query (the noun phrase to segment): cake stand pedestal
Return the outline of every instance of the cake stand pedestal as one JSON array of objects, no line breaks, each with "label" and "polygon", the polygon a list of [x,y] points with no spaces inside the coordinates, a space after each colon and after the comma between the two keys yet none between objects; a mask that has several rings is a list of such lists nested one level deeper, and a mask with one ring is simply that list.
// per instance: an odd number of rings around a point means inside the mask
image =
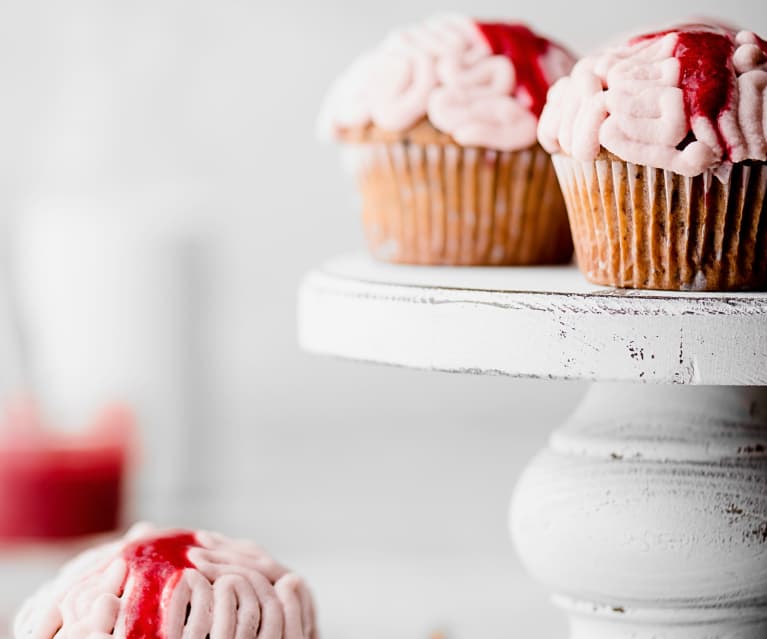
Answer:
[{"label": "cake stand pedestal", "polygon": [[380,264],[358,254],[333,259],[306,276],[299,292],[299,333],[302,346],[309,351],[364,361],[431,370],[553,379],[586,379],[595,381],[578,408],[525,470],[514,493],[510,513],[511,534],[527,569],[554,592],[554,601],[569,615],[573,639],[764,639],[767,635],[767,294],[642,292],[610,289],[589,285],[573,267],[527,268],[430,268]]}]

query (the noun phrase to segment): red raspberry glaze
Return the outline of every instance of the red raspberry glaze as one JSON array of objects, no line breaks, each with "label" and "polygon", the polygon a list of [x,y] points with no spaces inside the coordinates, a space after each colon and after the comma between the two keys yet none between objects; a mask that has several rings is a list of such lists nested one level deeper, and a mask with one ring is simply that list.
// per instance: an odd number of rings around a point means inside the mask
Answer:
[{"label": "red raspberry glaze", "polygon": [[548,40],[537,35],[524,25],[520,24],[490,23],[477,23],[478,28],[490,47],[493,54],[506,56],[512,63],[515,70],[517,91],[522,91],[529,99],[528,109],[539,117],[546,101],[549,83],[540,60],[548,51],[550,44]]},{"label": "red raspberry glaze", "polygon": [[754,34],[756,38],[757,42],[757,44],[762,51],[766,54],[767,54],[767,41],[766,41],[760,37],[758,35]]},{"label": "red raspberry glaze", "polygon": [[718,126],[719,117],[732,107],[736,76],[732,61],[735,44],[733,31],[723,28],[707,28],[702,25],[687,25],[678,28],[637,37],[631,43],[654,39],[675,32],[678,38],[674,51],[674,55],[680,63],[680,73],[679,86],[683,91],[685,110],[690,131],[692,119],[703,117],[710,121],[719,138],[722,147],[727,148]]},{"label": "red raspberry glaze", "polygon": [[125,548],[122,554],[128,565],[128,575],[134,579],[135,585],[130,599],[127,604],[125,639],[164,639],[162,628],[162,613],[165,603],[163,595],[167,596],[165,588],[173,588],[180,578],[184,569],[194,567],[187,556],[189,548],[198,544],[193,533],[182,532],[175,535],[141,540]]},{"label": "red raspberry glaze", "polygon": [[680,63],[680,84],[684,94],[685,108],[688,120],[698,117],[704,117],[711,121],[718,132],[717,123],[720,115],[730,109],[735,81],[735,74],[732,62],[734,43],[730,35],[701,31],[699,32],[680,32],[674,54]]}]

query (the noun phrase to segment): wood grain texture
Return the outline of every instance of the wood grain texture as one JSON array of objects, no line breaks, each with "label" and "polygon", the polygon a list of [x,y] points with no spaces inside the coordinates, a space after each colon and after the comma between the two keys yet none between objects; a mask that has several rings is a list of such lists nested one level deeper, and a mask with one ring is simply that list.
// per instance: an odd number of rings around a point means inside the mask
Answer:
[{"label": "wood grain texture", "polygon": [[767,636],[767,388],[714,388],[595,384],[571,419],[551,437],[549,447],[534,459],[517,485],[510,515],[510,528],[519,553],[531,574],[557,593],[556,601],[571,617],[572,639],[755,639]]},{"label": "wood grain texture", "polygon": [[304,277],[299,296],[299,337],[303,347],[314,352],[365,361],[433,370],[546,378],[632,381],[702,385],[767,385],[767,294],[673,293],[611,289],[588,284],[574,267],[508,268],[477,268],[419,267],[378,264],[363,256],[353,255],[335,259]]}]

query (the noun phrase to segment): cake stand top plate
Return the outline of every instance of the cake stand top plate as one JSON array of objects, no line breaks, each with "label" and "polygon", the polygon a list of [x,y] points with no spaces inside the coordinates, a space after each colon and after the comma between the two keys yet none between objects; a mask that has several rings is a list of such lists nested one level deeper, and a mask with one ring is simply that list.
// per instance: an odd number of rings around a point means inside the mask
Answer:
[{"label": "cake stand top plate", "polygon": [[431,370],[553,379],[586,379],[710,385],[767,385],[767,293],[701,293],[624,290],[593,286],[573,267],[428,267],[382,264],[360,253],[335,257],[305,276],[299,292],[299,340],[308,351],[357,360]]}]

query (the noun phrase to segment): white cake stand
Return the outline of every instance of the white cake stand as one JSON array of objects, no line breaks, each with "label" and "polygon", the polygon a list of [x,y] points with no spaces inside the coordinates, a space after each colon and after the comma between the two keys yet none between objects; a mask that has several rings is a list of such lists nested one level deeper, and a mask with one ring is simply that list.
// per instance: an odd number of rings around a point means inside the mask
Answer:
[{"label": "white cake stand", "polygon": [[364,361],[432,370],[554,379],[589,379],[595,382],[572,417],[550,437],[549,446],[532,461],[517,486],[511,506],[510,527],[517,549],[530,572],[555,592],[555,602],[569,614],[573,639],[764,639],[767,635],[767,294],[639,292],[591,286],[574,268],[437,268],[384,265],[357,254],[332,259],[304,277],[299,299],[299,333],[302,346],[313,352]]}]

